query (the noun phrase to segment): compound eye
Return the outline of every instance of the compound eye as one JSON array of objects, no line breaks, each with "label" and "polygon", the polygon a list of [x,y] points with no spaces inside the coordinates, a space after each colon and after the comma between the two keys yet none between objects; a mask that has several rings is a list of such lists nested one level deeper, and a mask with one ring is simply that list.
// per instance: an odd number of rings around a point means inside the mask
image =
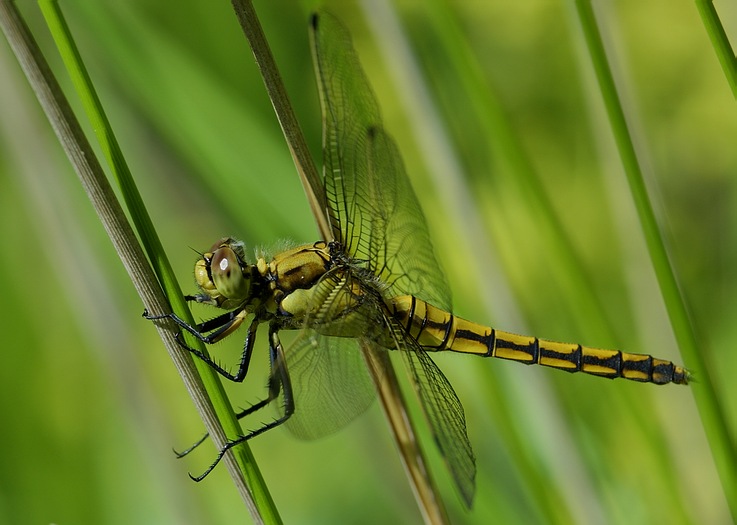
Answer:
[{"label": "compound eye", "polygon": [[[235,300],[245,300],[248,294],[250,286],[250,280],[244,273],[244,267],[235,251],[230,246],[221,246],[215,250],[209,262],[210,272],[215,289],[223,296],[228,299]],[[194,272],[198,272],[197,264]]]}]

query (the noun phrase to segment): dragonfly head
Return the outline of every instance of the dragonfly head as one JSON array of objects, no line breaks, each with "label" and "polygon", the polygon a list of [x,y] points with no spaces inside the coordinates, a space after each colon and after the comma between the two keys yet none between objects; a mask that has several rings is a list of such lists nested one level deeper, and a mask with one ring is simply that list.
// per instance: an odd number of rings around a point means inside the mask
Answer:
[{"label": "dragonfly head", "polygon": [[249,266],[245,261],[244,244],[229,237],[220,239],[196,262],[194,271],[197,284],[205,295],[211,299],[212,303],[223,308],[233,308],[241,304],[248,298],[251,285],[251,274],[249,270]]}]

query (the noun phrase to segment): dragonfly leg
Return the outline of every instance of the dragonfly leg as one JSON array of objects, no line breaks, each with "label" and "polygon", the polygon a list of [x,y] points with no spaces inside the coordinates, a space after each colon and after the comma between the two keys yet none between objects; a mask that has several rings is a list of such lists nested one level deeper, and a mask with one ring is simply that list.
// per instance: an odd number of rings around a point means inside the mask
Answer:
[{"label": "dragonfly leg", "polygon": [[[268,397],[236,413],[235,416],[239,420],[263,408],[276,398],[276,395],[271,395],[271,387],[269,387],[270,393]],[[174,450],[175,455],[179,460],[193,451],[209,437],[209,432],[207,432],[186,450],[180,451]]]},{"label": "dragonfly leg", "polygon": [[[199,324],[195,327],[188,324],[174,313],[156,316],[144,312],[144,317],[150,320],[170,319],[189,333],[205,344],[214,344],[230,334],[242,324],[247,315],[246,309],[239,309],[224,314]],[[261,321],[258,316],[255,316],[249,327],[237,372],[233,374],[225,369],[203,352],[188,345],[181,337],[181,333],[177,335],[177,340],[181,346],[199,358],[224,377],[235,382],[242,382],[247,374],[256,334],[257,328]]]},{"label": "dragonfly leg", "polygon": [[186,322],[177,315],[173,313],[158,315],[150,315],[146,309],[142,316],[149,320],[156,320],[169,319],[176,323],[179,327],[185,330],[202,342],[206,344],[212,344],[217,342],[237,329],[244,320],[247,314],[244,309],[238,309],[226,313],[204,322],[193,326]]},{"label": "dragonfly leg", "polygon": [[204,353],[197,349],[190,347],[180,340],[180,343],[189,351],[198,357],[225,378],[235,382],[242,382],[245,378],[247,374],[253,350],[254,343],[256,338],[256,333],[260,320],[256,316],[249,326],[237,371],[234,375],[226,370]]},{"label": "dragonfly leg", "polygon": [[[282,350],[274,351],[271,348],[281,348],[281,343],[276,333],[270,333],[270,361],[271,372],[268,384],[268,397],[236,413],[236,419],[240,420],[245,417],[262,409],[277,398],[282,387],[284,384],[285,396],[285,414],[287,411],[287,404],[292,407],[289,416],[293,410],[293,398],[291,392],[291,383],[288,375],[280,371],[284,369],[283,358],[279,359],[278,356]],[[181,458],[189,454],[201,444],[209,437],[209,433],[205,433],[201,438],[188,448],[181,452],[174,450],[177,458]],[[251,351],[246,349],[243,355]],[[279,374],[275,373],[278,369]]]},{"label": "dragonfly leg", "polygon": [[221,448],[212,464],[200,476],[190,476],[194,481],[198,482],[204,479],[217,465],[228,451],[232,448],[284,423],[294,412],[294,404],[293,393],[282,346],[278,334],[279,327],[277,323],[271,322],[269,330],[269,344],[271,367],[272,368],[269,381],[269,394],[267,398],[237,414],[239,419],[262,408],[278,397],[280,390],[283,394],[284,400],[284,412],[280,417],[264,425],[257,429],[235,439],[229,441]]}]

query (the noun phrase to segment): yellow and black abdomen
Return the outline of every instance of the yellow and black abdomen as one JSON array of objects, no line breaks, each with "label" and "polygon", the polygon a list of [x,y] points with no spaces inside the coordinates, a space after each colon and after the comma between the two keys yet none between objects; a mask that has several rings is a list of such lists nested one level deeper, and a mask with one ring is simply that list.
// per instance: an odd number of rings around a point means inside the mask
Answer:
[{"label": "yellow and black abdomen", "polygon": [[586,347],[581,345],[549,341],[529,336],[523,336],[498,330],[465,320],[412,296],[401,296],[391,299],[390,308],[396,318],[413,338],[428,351],[451,351],[512,360],[528,364],[537,364],[572,372],[582,372],[614,379],[619,377],[642,382],[687,384],[690,376],[687,370],[668,361],[655,358],[649,355]]}]

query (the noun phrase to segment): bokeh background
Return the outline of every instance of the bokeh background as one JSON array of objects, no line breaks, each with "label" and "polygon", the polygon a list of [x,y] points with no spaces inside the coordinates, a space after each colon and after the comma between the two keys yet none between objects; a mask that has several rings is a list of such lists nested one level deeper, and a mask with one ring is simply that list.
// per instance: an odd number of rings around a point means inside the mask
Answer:
[{"label": "bokeh background", "polygon": [[[399,144],[454,294],[455,313],[503,329],[552,339],[647,353],[681,362],[642,239],[571,2],[519,2],[366,0],[326,4],[347,25],[383,108],[384,122]],[[5,41],[0,46],[0,211],[2,364],[0,378],[0,523],[232,523],[250,520],[224,468],[218,468],[202,484],[191,483],[186,472],[199,473],[215,456],[211,443],[182,461],[170,452],[198,438],[203,428],[152,326],[140,317],[142,306]],[[175,269],[187,291],[194,291],[191,270],[196,254],[224,234],[242,238],[250,248],[276,246],[280,240],[313,241],[317,232],[257,69],[228,2],[66,0],[61,4]],[[433,469],[454,522],[728,523],[726,502],[691,394],[699,385],[657,387],[455,355],[437,357],[465,405],[470,437],[478,457],[477,494],[473,512],[464,511],[424,426],[422,431]],[[693,1],[612,2],[598,14],[655,204],[704,355],[715,365],[715,385],[736,432],[737,310],[737,109]],[[279,429],[252,441],[252,448],[285,523],[419,523],[420,518],[378,404],[344,431],[308,444]],[[297,114],[316,159],[320,156],[320,117],[306,30],[315,2],[276,0],[256,5]],[[75,106],[79,107],[34,1],[17,2]],[[263,391],[267,357],[262,343],[248,384],[228,388],[235,406],[244,406]],[[737,8],[722,1],[717,7],[733,42],[737,41]],[[240,345],[238,336],[215,348],[222,361],[235,363]],[[549,203],[571,249],[562,247],[544,203]],[[570,253],[580,262],[580,271],[570,272]],[[545,199],[527,181],[539,179]]]}]

